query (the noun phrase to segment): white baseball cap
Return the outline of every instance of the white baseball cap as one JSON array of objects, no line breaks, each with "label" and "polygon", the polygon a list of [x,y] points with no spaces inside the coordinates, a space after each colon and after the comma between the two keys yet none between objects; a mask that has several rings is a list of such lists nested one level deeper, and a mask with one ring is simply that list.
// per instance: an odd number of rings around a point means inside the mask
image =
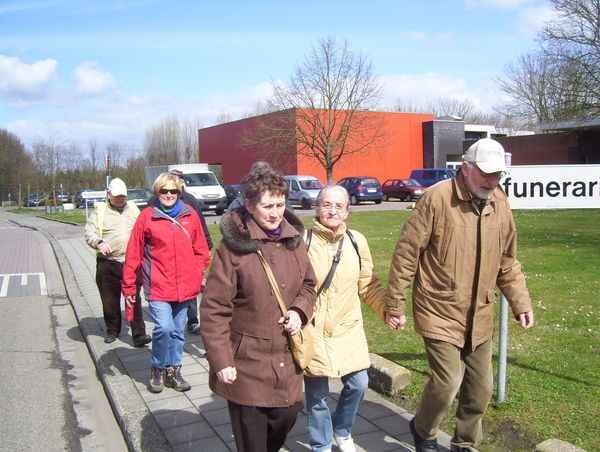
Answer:
[{"label": "white baseball cap", "polygon": [[506,172],[505,153],[503,146],[498,142],[489,138],[479,140],[471,146],[469,148],[463,156],[463,161],[469,162],[475,164],[482,172],[487,173]]},{"label": "white baseball cap", "polygon": [[110,191],[111,195],[114,196],[120,196],[124,195],[127,196],[127,188],[124,182],[120,179],[118,178],[114,178],[116,179],[112,179],[108,187],[108,191]]}]

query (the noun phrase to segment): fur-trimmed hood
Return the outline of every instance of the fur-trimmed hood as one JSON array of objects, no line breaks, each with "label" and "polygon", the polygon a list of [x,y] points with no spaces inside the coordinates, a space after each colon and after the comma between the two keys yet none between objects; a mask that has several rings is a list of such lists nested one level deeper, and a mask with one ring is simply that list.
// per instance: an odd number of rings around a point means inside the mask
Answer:
[{"label": "fur-trimmed hood", "polygon": [[[267,236],[254,221],[253,217],[247,210],[245,206],[240,207],[226,212],[223,216],[220,223],[220,229],[226,244],[234,251],[240,253],[253,253],[262,248],[265,240],[270,240]],[[305,228],[301,220],[291,211],[286,209],[284,213],[284,218],[281,224],[281,234],[276,240],[288,249],[293,250],[299,246],[303,239]],[[254,234],[250,231],[257,231]]]}]

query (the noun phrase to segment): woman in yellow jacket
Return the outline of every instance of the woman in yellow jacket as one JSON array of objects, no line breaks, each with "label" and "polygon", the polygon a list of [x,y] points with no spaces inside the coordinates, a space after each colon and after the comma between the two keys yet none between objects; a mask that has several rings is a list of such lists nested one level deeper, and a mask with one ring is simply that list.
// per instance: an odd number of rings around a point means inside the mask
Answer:
[{"label": "woman in yellow jacket", "polygon": [[[318,195],[313,229],[305,236],[309,257],[317,277],[319,295],[314,310],[314,328],[315,356],[305,371],[305,393],[311,449],[316,452],[330,452],[334,438],[341,452],[355,452],[355,447],[351,432],[359,406],[368,387],[367,369],[370,365],[366,336],[364,331],[360,300],[363,300],[385,323],[386,319],[385,290],[373,272],[373,265],[369,248],[365,237],[357,231],[348,231],[345,222],[349,212],[350,201],[347,191],[339,185],[328,185]],[[341,378],[344,386],[335,411],[331,413],[327,405],[329,390],[328,378]],[[332,271],[334,258],[337,254],[340,260]]]}]

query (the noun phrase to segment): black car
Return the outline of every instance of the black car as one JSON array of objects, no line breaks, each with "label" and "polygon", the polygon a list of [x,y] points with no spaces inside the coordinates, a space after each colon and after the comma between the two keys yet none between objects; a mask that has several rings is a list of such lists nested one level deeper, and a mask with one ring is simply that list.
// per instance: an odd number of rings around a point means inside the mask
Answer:
[{"label": "black car", "polygon": [[153,195],[151,191],[145,188],[135,188],[127,190],[127,201],[133,201],[136,205],[141,210],[148,206],[149,202]]},{"label": "black car", "polygon": [[337,185],[343,186],[348,191],[350,198],[351,205],[357,205],[361,202],[366,201],[372,201],[379,205],[383,199],[383,195],[380,183],[378,179],[374,177],[346,177],[337,182]]},{"label": "black car", "polygon": [[227,199],[226,202],[227,208],[229,208],[229,205],[239,196],[240,192],[241,185],[228,185],[224,187]]},{"label": "black car", "polygon": [[94,207],[95,203],[105,201],[106,197],[104,196],[96,198],[92,198],[84,199],[82,194],[85,192],[91,192],[96,190],[87,189],[78,191],[75,197],[75,208],[85,207],[87,201],[87,207]]},{"label": "black car", "polygon": [[45,203],[45,199],[43,195],[39,193],[35,192],[24,197],[23,201],[23,205],[26,207],[34,207],[40,205],[44,205]]}]

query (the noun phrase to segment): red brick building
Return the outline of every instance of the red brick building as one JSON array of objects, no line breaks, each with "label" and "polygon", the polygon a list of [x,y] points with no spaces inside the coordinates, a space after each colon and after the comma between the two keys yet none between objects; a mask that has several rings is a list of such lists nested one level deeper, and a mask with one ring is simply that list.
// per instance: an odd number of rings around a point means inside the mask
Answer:
[{"label": "red brick building", "polygon": [[[238,184],[247,173],[254,162],[263,159],[269,162],[277,169],[287,174],[313,175],[319,178],[323,183],[327,182],[326,172],[316,159],[298,155],[297,150],[294,146],[290,146],[289,159],[284,166],[274,162],[264,155],[265,149],[259,145],[248,147],[242,145],[243,137],[247,130],[254,130],[262,119],[279,114],[272,113],[264,116],[250,118],[205,128],[199,130],[199,157],[201,162],[213,165],[221,165],[224,184]],[[399,113],[365,112],[370,115],[381,115],[386,122],[390,132],[388,144],[379,149],[363,154],[356,154],[343,157],[335,167],[333,173],[334,183],[346,176],[375,176],[382,182],[390,178],[408,178],[412,169],[423,167],[423,123],[434,119],[433,115]]]},{"label": "red brick building", "polygon": [[[460,164],[462,154],[474,141],[465,141],[465,123],[461,120],[442,118],[434,119],[434,115],[376,112],[363,112],[369,115],[378,115],[385,120],[391,133],[387,144],[380,149],[343,157],[335,167],[333,173],[333,182],[349,176],[368,176],[377,177],[381,183],[391,178],[408,178],[413,168],[456,166]],[[243,146],[242,141],[245,131],[256,129],[261,120],[275,118],[279,113],[244,119],[199,130],[199,161],[221,167],[224,184],[238,184],[248,172],[253,163],[261,159],[267,161],[285,174],[315,175],[323,182],[327,182],[326,171],[315,158],[302,157],[294,145],[290,145],[285,163],[276,162],[266,157],[264,145]],[[542,125],[543,134],[506,137],[495,137],[512,156],[512,165],[567,164],[600,164],[600,120],[583,122],[575,121]]]}]

